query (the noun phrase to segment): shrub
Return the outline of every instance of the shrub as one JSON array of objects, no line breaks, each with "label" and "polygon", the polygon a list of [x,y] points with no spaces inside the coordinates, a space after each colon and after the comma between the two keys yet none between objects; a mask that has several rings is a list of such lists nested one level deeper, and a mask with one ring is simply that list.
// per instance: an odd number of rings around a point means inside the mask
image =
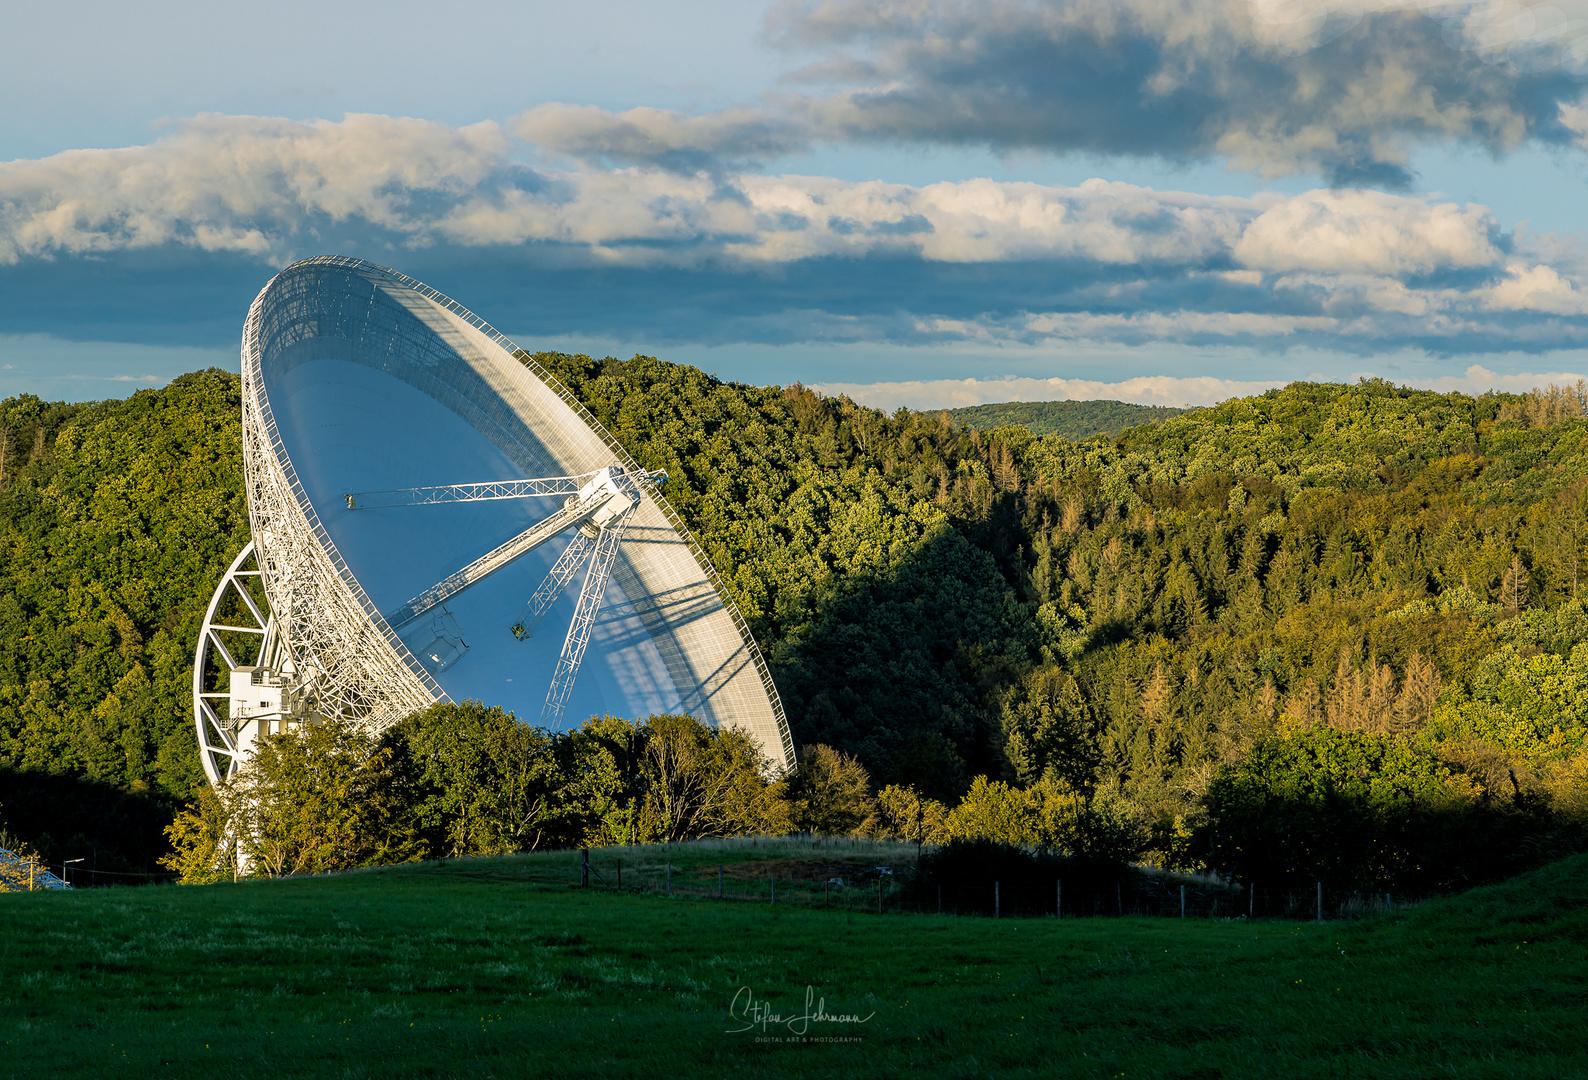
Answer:
[{"label": "shrub", "polygon": [[947,826],[948,809],[940,802],[923,796],[910,786],[889,785],[879,792],[876,801],[876,810],[870,822],[870,834],[879,839],[893,839],[914,842],[918,845],[943,843],[948,839]]},{"label": "shrub", "polygon": [[549,842],[577,840],[564,825],[566,779],[552,738],[546,732],[520,723],[510,714],[474,701],[438,704],[401,722],[383,735],[376,753],[391,755],[390,786],[397,801],[411,814],[428,855],[464,856],[501,854],[535,849]]},{"label": "shrub", "polygon": [[838,835],[851,835],[865,830],[876,814],[876,803],[871,794],[869,774],[856,758],[825,745],[819,744],[803,748],[797,767],[789,779],[787,792],[793,828],[800,831]]},{"label": "shrub", "polygon": [[203,794],[166,831],[175,851],[161,862],[181,874],[184,882],[213,880],[239,866],[249,874],[274,876],[321,872],[407,861],[420,857],[425,849],[407,810],[394,795],[390,772],[391,751],[383,748],[373,752],[362,734],[345,724],[326,722],[264,737],[256,743],[252,755],[231,781]]}]

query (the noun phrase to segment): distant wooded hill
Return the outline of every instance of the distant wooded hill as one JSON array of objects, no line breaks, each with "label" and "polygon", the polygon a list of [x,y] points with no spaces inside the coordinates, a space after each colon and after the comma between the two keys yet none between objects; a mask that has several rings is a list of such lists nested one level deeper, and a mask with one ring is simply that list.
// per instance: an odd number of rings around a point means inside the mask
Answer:
[{"label": "distant wooded hill", "polygon": [[1116,436],[1127,428],[1168,419],[1192,411],[1184,408],[1133,404],[1110,400],[1018,402],[993,403],[948,410],[953,423],[984,432],[1011,425],[1023,426],[1037,436],[1056,435],[1072,441],[1079,441],[1097,435]]}]

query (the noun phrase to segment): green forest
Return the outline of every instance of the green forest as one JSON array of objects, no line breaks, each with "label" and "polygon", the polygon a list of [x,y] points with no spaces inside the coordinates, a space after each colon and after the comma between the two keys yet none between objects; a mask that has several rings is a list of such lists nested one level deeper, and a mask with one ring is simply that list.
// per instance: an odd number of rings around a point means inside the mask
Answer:
[{"label": "green forest", "polygon": [[[945,413],[882,412],[806,389],[738,385],[657,360],[536,354],[646,467],[669,472],[665,492],[718,568],[766,654],[799,746],[825,745],[864,771],[868,802],[857,828],[944,830],[947,815],[990,840],[1061,846],[1114,831],[1123,850],[1167,866],[1212,866],[1243,879],[1332,881],[1436,890],[1496,877],[1581,847],[1588,797],[1588,612],[1578,594],[1588,540],[1588,433],[1583,386],[1517,395],[1434,394],[1368,379],[1355,385],[1300,384],[1079,442],[1015,424],[981,431]],[[245,539],[236,376],[212,369],[124,400],[77,406],[20,397],[0,402],[0,818],[9,835],[56,854],[121,821],[130,835],[201,797],[187,697],[191,643],[214,582]],[[99,810],[75,818],[59,809],[62,791]]]},{"label": "green forest", "polygon": [[1191,411],[1184,408],[1141,405],[1108,400],[1066,401],[993,403],[948,410],[952,422],[980,431],[989,431],[1000,427],[1024,426],[1034,435],[1058,435],[1072,441],[1080,441],[1101,435],[1114,438],[1128,428],[1171,418]]}]

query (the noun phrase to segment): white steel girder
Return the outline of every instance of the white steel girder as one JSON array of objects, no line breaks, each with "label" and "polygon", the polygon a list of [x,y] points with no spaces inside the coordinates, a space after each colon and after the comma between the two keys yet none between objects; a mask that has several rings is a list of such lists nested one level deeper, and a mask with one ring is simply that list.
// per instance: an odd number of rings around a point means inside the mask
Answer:
[{"label": "white steel girder", "polygon": [[[259,577],[253,541],[249,542],[232,562],[218,584],[205,613],[194,658],[192,682],[193,712],[202,766],[212,785],[233,775],[253,742],[243,721],[233,713],[231,698],[235,696],[231,687],[221,690],[208,689],[213,683],[235,683],[237,672],[279,668],[284,658],[274,619],[265,612],[247,587],[246,579]],[[241,618],[247,625],[218,622],[223,603],[232,595],[241,600],[242,608],[233,618]],[[237,651],[248,648],[249,666],[240,665]],[[247,642],[258,637],[257,648]]]},{"label": "white steel girder", "polygon": [[515,536],[384,616],[394,629],[400,629],[430,610],[462,592],[513,561],[587,518],[592,509],[570,500],[570,504]]},{"label": "white steel girder", "polygon": [[[588,473],[564,477],[531,478],[351,493],[344,495],[348,509],[364,509],[528,498],[576,494],[598,474],[599,470]],[[653,484],[663,483],[669,478],[664,470],[656,470],[643,474],[644,479]]]},{"label": "white steel girder", "polygon": [[[610,466],[581,477],[545,478],[495,484],[465,484],[346,495],[349,509],[525,497],[563,492],[563,486],[583,480],[560,509],[384,616],[389,626],[398,630],[573,526],[580,530],[526,605],[523,616],[509,629],[519,640],[527,640],[588,557],[588,570],[540,718],[543,726],[560,723],[588,643],[628,518],[638,504],[637,479],[620,466]],[[639,479],[655,482],[666,474],[641,474]]]},{"label": "white steel girder", "polygon": [[609,467],[597,472],[569,498],[562,508],[428,589],[385,616],[393,629],[400,629],[429,610],[445,602],[575,525],[593,524],[599,528],[604,522],[628,511],[637,503],[623,470],[617,467]]},{"label": "white steel girder", "polygon": [[576,494],[593,473],[580,476],[537,478],[351,493],[344,496],[348,510],[527,498]]},{"label": "white steel girder", "polygon": [[528,602],[519,617],[509,629],[521,642],[531,637],[535,629],[562,593],[573,576],[588,558],[596,542],[581,530],[574,538]]},{"label": "white steel girder", "polygon": [[554,728],[560,724],[600,606],[628,517],[626,509],[601,528],[573,617],[571,621],[540,719],[541,726]]}]

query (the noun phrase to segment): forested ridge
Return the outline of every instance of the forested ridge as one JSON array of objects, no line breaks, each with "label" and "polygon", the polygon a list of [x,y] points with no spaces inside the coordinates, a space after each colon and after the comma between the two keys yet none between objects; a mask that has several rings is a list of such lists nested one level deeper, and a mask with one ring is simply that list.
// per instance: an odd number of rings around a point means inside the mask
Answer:
[{"label": "forested ridge", "polygon": [[239,378],[216,370],[182,376],[163,389],[137,392],[131,398],[84,405],[48,403],[26,395],[0,401],[0,828],[50,855],[77,841],[73,855],[93,850],[99,871],[154,870],[144,837],[154,835],[203,780],[190,718],[191,656],[200,620],[219,574],[248,538],[241,483]]},{"label": "forested ridge", "polygon": [[953,423],[983,431],[1014,425],[1025,427],[1035,435],[1059,435],[1076,442],[1099,435],[1114,437],[1128,428],[1167,419],[1188,412],[1187,408],[1141,405],[1110,400],[1059,401],[991,403],[948,410]]},{"label": "forested ridge", "polygon": [[[1333,872],[1361,881],[1491,876],[1473,858],[1534,859],[1578,845],[1588,800],[1588,610],[1577,600],[1588,529],[1588,428],[1580,390],[1527,396],[1436,394],[1369,380],[1352,386],[1300,384],[1080,443],[1014,426],[979,433],[940,413],[884,413],[803,389],[730,385],[680,365],[542,354],[538,356],[645,466],[669,471],[666,493],[721,572],[767,655],[799,744],[825,743],[858,757],[877,784],[906,785],[952,806],[965,792],[1066,790],[1135,821],[1158,861],[1274,875]],[[211,370],[123,401],[68,407],[18,397],[0,404],[0,766],[14,774],[68,773],[113,789],[191,798],[199,779],[186,701],[190,643],[215,580],[247,536],[240,489],[236,377]],[[1342,829],[1388,837],[1404,863],[1409,836],[1435,838],[1415,868],[1328,843]]]}]

